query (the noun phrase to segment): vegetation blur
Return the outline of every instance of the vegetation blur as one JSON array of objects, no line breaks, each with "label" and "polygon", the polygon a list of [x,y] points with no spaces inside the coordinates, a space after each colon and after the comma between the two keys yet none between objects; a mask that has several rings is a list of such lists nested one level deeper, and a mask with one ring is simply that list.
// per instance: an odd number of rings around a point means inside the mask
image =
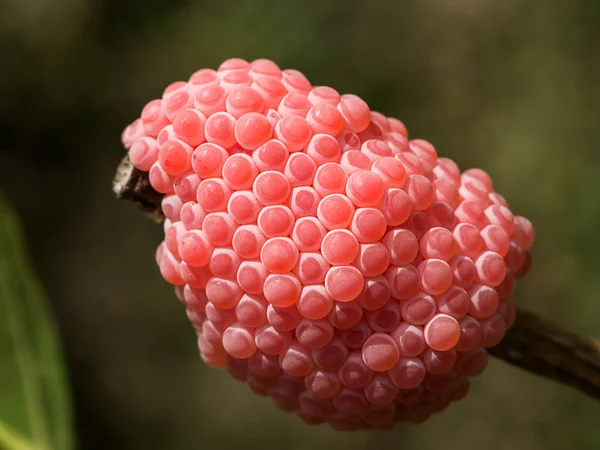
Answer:
[{"label": "vegetation blur", "polygon": [[278,409],[223,372],[206,368],[199,358],[194,334],[182,307],[154,264],[154,251],[162,236],[161,227],[144,218],[132,204],[115,200],[110,188],[114,170],[125,152],[120,143],[121,130],[139,115],[144,103],[160,96],[166,85],[204,67],[215,68],[228,57],[271,58],[283,68],[301,69],[314,85],[331,85],[341,92],[359,94],[376,110],[405,121],[411,136],[430,140],[442,155],[456,160],[462,168],[480,167],[488,171],[515,213],[529,217],[537,227],[533,272],[517,286],[516,302],[583,334],[600,336],[600,2],[593,0],[337,0],[304,1],[4,0],[0,6],[0,189],[20,219],[27,248],[24,254],[15,217],[4,201],[0,210],[0,426],[0,435],[25,449],[17,434],[48,449],[86,449],[308,449],[426,449],[597,450],[600,446],[600,405],[577,392],[532,376],[495,359],[476,381],[468,398],[420,426],[399,426],[389,432],[343,433],[324,426],[311,427]]}]

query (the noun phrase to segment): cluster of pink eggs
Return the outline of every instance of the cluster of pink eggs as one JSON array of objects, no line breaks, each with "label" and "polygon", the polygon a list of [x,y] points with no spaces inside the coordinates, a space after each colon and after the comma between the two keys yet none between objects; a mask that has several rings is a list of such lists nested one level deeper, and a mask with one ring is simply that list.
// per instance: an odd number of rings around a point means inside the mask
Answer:
[{"label": "cluster of pink eggs", "polygon": [[250,63],[238,58],[225,61],[217,70],[205,69],[167,87],[161,98],[146,104],[139,118],[125,129],[121,138],[136,169],[148,172],[151,186],[163,195],[165,237],[155,257],[165,280],[174,285],[196,331],[202,359],[213,368],[227,368],[236,379],[246,382],[255,393],[270,396],[281,409],[295,412],[309,424],[327,423],[338,429],[389,427],[398,422],[420,422],[468,394],[470,378],[483,372],[488,360],[485,348],[498,344],[516,317],[511,297],[516,279],[529,272],[534,231],[530,221],[511,212],[505,199],[493,190],[491,178],[480,168],[462,172],[452,160],[440,157],[430,142],[409,138],[404,123],[371,110],[357,95],[341,95],[331,87],[314,86],[297,70],[282,70],[273,62],[262,58]]}]

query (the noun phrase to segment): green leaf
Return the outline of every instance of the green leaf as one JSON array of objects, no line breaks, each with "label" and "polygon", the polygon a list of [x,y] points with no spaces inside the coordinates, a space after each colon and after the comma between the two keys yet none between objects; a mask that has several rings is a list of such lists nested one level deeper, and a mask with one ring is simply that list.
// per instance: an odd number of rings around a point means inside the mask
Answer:
[{"label": "green leaf", "polygon": [[42,288],[30,265],[24,247],[22,233],[14,213],[4,198],[0,196],[0,448],[12,449],[69,450],[73,449],[73,435],[70,393],[57,331]]}]

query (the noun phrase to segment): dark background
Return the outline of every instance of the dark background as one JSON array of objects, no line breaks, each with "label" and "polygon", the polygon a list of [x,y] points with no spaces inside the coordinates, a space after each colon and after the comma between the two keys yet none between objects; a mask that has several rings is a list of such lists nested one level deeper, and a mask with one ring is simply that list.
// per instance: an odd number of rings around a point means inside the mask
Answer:
[{"label": "dark background", "polygon": [[227,57],[272,58],[282,67],[302,70],[314,85],[324,84],[362,96],[372,108],[405,121],[411,135],[432,141],[440,154],[455,159],[463,169],[474,166],[488,170],[516,213],[530,217],[537,229],[533,273],[519,285],[515,301],[584,334],[600,336],[600,201],[600,2],[593,0],[461,0],[230,1],[4,0],[0,2],[0,185],[22,218],[35,266],[48,291],[63,340],[74,397],[79,444],[82,449],[229,449],[245,447],[300,449],[433,449],[442,446],[461,449],[594,450],[600,448],[600,406],[580,394],[495,361],[476,382],[469,398],[420,427],[399,427],[391,432],[349,434],[301,424],[223,373],[206,368],[198,357],[195,340],[182,308],[154,265],[154,249],[161,239],[162,228],[145,219],[133,205],[115,200],[110,190],[113,172],[124,153],[119,133],[169,82],[186,78],[200,67],[216,67]]}]

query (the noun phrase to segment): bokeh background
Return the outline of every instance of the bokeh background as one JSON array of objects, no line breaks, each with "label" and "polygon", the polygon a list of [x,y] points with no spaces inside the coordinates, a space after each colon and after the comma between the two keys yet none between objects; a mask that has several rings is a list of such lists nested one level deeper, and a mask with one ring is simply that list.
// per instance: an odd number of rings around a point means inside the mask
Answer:
[{"label": "bokeh background", "polygon": [[227,57],[272,58],[284,68],[298,68],[316,85],[325,84],[362,96],[372,108],[405,121],[412,136],[430,140],[442,155],[455,159],[463,169],[475,166],[488,170],[516,213],[529,216],[537,228],[533,272],[518,287],[515,301],[584,334],[600,336],[600,82],[600,2],[593,0],[395,0],[295,1],[3,0],[0,6],[0,186],[21,216],[35,266],[47,290],[64,345],[76,411],[78,446],[83,449],[230,449],[246,447],[268,449],[432,449],[436,448],[536,450],[597,450],[600,446],[600,406],[582,395],[496,361],[474,384],[470,397],[423,425],[373,433],[341,433],[325,427],[310,427],[281,412],[224,373],[207,369],[198,358],[194,334],[178,301],[155,267],[154,252],[163,232],[132,205],[114,199],[111,190],[113,172],[124,153],[120,143],[120,131],[171,81],[185,79],[199,67],[216,67]]}]

